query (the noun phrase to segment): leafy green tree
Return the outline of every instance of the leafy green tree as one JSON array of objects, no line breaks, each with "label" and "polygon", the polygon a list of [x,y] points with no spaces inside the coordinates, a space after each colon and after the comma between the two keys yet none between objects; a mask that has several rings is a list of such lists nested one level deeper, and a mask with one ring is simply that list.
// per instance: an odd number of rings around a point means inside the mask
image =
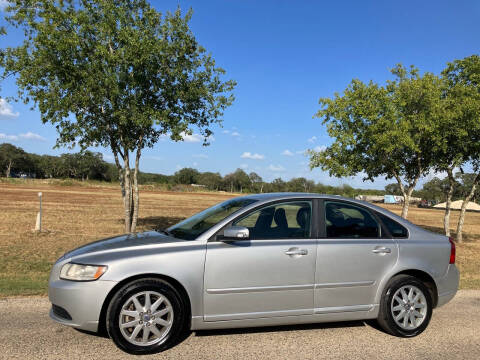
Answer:
[{"label": "leafy green tree", "polygon": [[270,184],[269,188],[269,192],[282,192],[287,191],[287,185],[285,181],[284,181],[280,178],[275,178]]},{"label": "leafy green tree", "polygon": [[262,193],[264,184],[262,177],[255,172],[250,172],[250,174],[248,176],[250,180],[251,186],[252,184],[253,191]]},{"label": "leafy green tree", "polygon": [[237,190],[241,193],[242,193],[244,189],[248,188],[251,184],[250,178],[249,177],[245,171],[241,169],[237,169],[235,172],[228,174],[224,177],[224,182],[227,188],[231,192],[233,192]]},{"label": "leafy green tree", "polygon": [[160,14],[145,0],[46,0],[28,1],[14,0],[7,19],[12,24],[24,30],[25,40],[21,46],[5,49],[2,59],[3,77],[16,74],[19,96],[26,102],[33,100],[40,110],[42,122],[54,124],[58,131],[57,146],[78,145],[83,149],[92,146],[111,148],[118,171],[125,212],[125,231],[133,233],[136,229],[139,205],[138,174],[142,149],[154,146],[161,136],[169,136],[172,140],[181,141],[196,128],[204,138],[204,145],[208,144],[212,124],[219,123],[224,110],[232,103],[235,82],[222,80],[224,70],[216,66],[215,61],[196,40],[188,25],[192,15],[191,10],[183,17],[179,9],[173,13]]},{"label": "leafy green tree", "polygon": [[34,166],[30,158],[26,152],[22,149],[11,144],[7,143],[2,143],[0,146],[0,168],[2,172],[6,177],[10,177],[14,173],[23,173],[30,174],[34,171]]},{"label": "leafy green tree", "polygon": [[461,158],[461,164],[469,164],[472,168],[476,176],[472,179],[470,191],[465,196],[458,221],[456,238],[457,242],[462,242],[462,232],[466,210],[468,203],[474,196],[478,185],[480,181],[480,55],[472,55],[461,60],[457,60],[448,64],[442,74],[447,80],[450,92],[452,93],[451,100],[454,104],[452,107],[457,113],[452,117],[459,120],[445,130],[451,132],[455,137],[460,131],[464,131],[460,135],[457,145],[452,151],[457,152]]},{"label": "leafy green tree", "polygon": [[403,194],[402,193],[398,184],[399,183],[392,183],[385,186],[385,190],[386,194],[399,195]]},{"label": "leafy green tree", "polygon": [[[435,176],[434,178],[427,182],[423,184],[422,188],[419,192],[420,196],[426,200],[445,201],[448,195],[450,187],[450,183],[448,178],[441,179]],[[454,188],[458,184],[456,181],[454,184]]]},{"label": "leafy green tree", "polygon": [[314,182],[303,177],[298,177],[300,178],[293,178],[289,181],[288,181],[286,186],[289,192],[311,192],[314,186]]},{"label": "leafy green tree", "polygon": [[184,168],[182,169],[177,171],[174,175],[173,180],[175,184],[197,184],[199,176],[199,171],[195,169],[191,168]]},{"label": "leafy green tree", "polygon": [[395,179],[404,198],[402,217],[406,218],[412,193],[420,177],[428,173],[434,164],[431,149],[436,129],[435,125],[442,111],[441,104],[442,82],[438,77],[430,73],[420,75],[417,69],[412,66],[409,70],[398,64],[392,71],[395,79],[387,82],[386,86],[380,86],[372,82],[366,84],[358,80],[353,80],[342,95],[336,93],[333,98],[321,98],[320,103],[323,108],[315,116],[322,119],[329,134],[335,141],[323,151],[318,152],[310,150],[310,168],[318,167],[336,177],[353,176],[361,173],[365,180],[373,181],[376,177],[383,176],[388,179]]},{"label": "leafy green tree", "polygon": [[219,190],[222,185],[223,180],[220,174],[219,173],[207,172],[203,172],[205,173],[200,173],[198,177],[198,184],[205,185],[208,189],[213,190]]}]

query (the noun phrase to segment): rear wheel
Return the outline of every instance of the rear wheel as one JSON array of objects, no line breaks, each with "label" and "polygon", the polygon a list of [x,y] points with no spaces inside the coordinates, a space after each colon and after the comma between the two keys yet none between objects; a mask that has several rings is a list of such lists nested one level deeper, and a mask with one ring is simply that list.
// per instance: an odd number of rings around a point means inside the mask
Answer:
[{"label": "rear wheel", "polygon": [[186,322],[184,306],[179,294],[169,283],[158,279],[151,278],[137,280],[121,288],[112,299],[107,311],[107,331],[111,338],[120,349],[132,354],[147,354],[156,353],[166,349],[174,344],[182,332]]},{"label": "rear wheel", "polygon": [[411,337],[416,336],[423,332],[429,324],[432,314],[432,297],[428,289],[423,282],[412,276],[406,275],[398,275],[391,279],[385,289],[381,301],[378,322],[385,331],[393,335],[401,337]]}]

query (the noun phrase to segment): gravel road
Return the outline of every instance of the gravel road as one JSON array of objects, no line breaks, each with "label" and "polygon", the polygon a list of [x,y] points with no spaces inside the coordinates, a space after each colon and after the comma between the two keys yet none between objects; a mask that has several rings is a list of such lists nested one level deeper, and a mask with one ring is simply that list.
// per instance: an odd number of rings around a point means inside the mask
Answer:
[{"label": "gravel road", "polygon": [[[421,336],[411,339],[403,339],[392,337],[362,322],[326,324],[319,324],[303,326],[200,332],[194,333],[177,346],[161,354],[143,357],[142,359],[285,359],[400,359],[480,359],[480,290],[465,290],[459,292],[453,301],[441,308],[435,310],[429,327]],[[11,298],[0,300],[0,359],[20,358],[28,359],[120,359],[133,357],[118,350],[109,339],[82,333],[70,328],[58,325],[49,319],[48,312],[50,305],[46,297],[28,297],[26,298]]]}]

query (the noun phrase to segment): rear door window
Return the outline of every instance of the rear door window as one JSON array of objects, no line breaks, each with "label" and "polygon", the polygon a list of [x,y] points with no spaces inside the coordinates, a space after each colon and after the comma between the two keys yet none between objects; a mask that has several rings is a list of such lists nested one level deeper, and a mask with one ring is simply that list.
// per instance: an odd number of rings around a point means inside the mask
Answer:
[{"label": "rear door window", "polygon": [[325,201],[325,220],[326,234],[327,238],[378,238],[380,235],[380,226],[372,214],[364,208],[342,202]]},{"label": "rear door window", "polygon": [[408,230],[397,222],[390,218],[380,213],[377,213],[377,217],[378,216],[393,238],[407,238],[408,236]]}]

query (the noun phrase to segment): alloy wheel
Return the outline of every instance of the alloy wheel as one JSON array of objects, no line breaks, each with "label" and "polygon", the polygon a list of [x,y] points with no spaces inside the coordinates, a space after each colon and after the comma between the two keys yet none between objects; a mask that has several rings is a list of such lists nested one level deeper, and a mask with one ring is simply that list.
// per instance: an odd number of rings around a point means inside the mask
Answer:
[{"label": "alloy wheel", "polygon": [[394,321],[399,327],[405,330],[413,330],[418,328],[424,321],[426,319],[428,307],[426,297],[420,289],[412,285],[405,285],[397,290],[392,298],[391,305],[391,311]]},{"label": "alloy wheel", "polygon": [[131,296],[122,306],[119,316],[119,325],[120,331],[124,338],[132,344],[140,346],[148,346],[161,343],[166,340],[168,334],[172,326],[174,317],[173,307],[168,299],[160,293],[153,291],[142,291]]}]

